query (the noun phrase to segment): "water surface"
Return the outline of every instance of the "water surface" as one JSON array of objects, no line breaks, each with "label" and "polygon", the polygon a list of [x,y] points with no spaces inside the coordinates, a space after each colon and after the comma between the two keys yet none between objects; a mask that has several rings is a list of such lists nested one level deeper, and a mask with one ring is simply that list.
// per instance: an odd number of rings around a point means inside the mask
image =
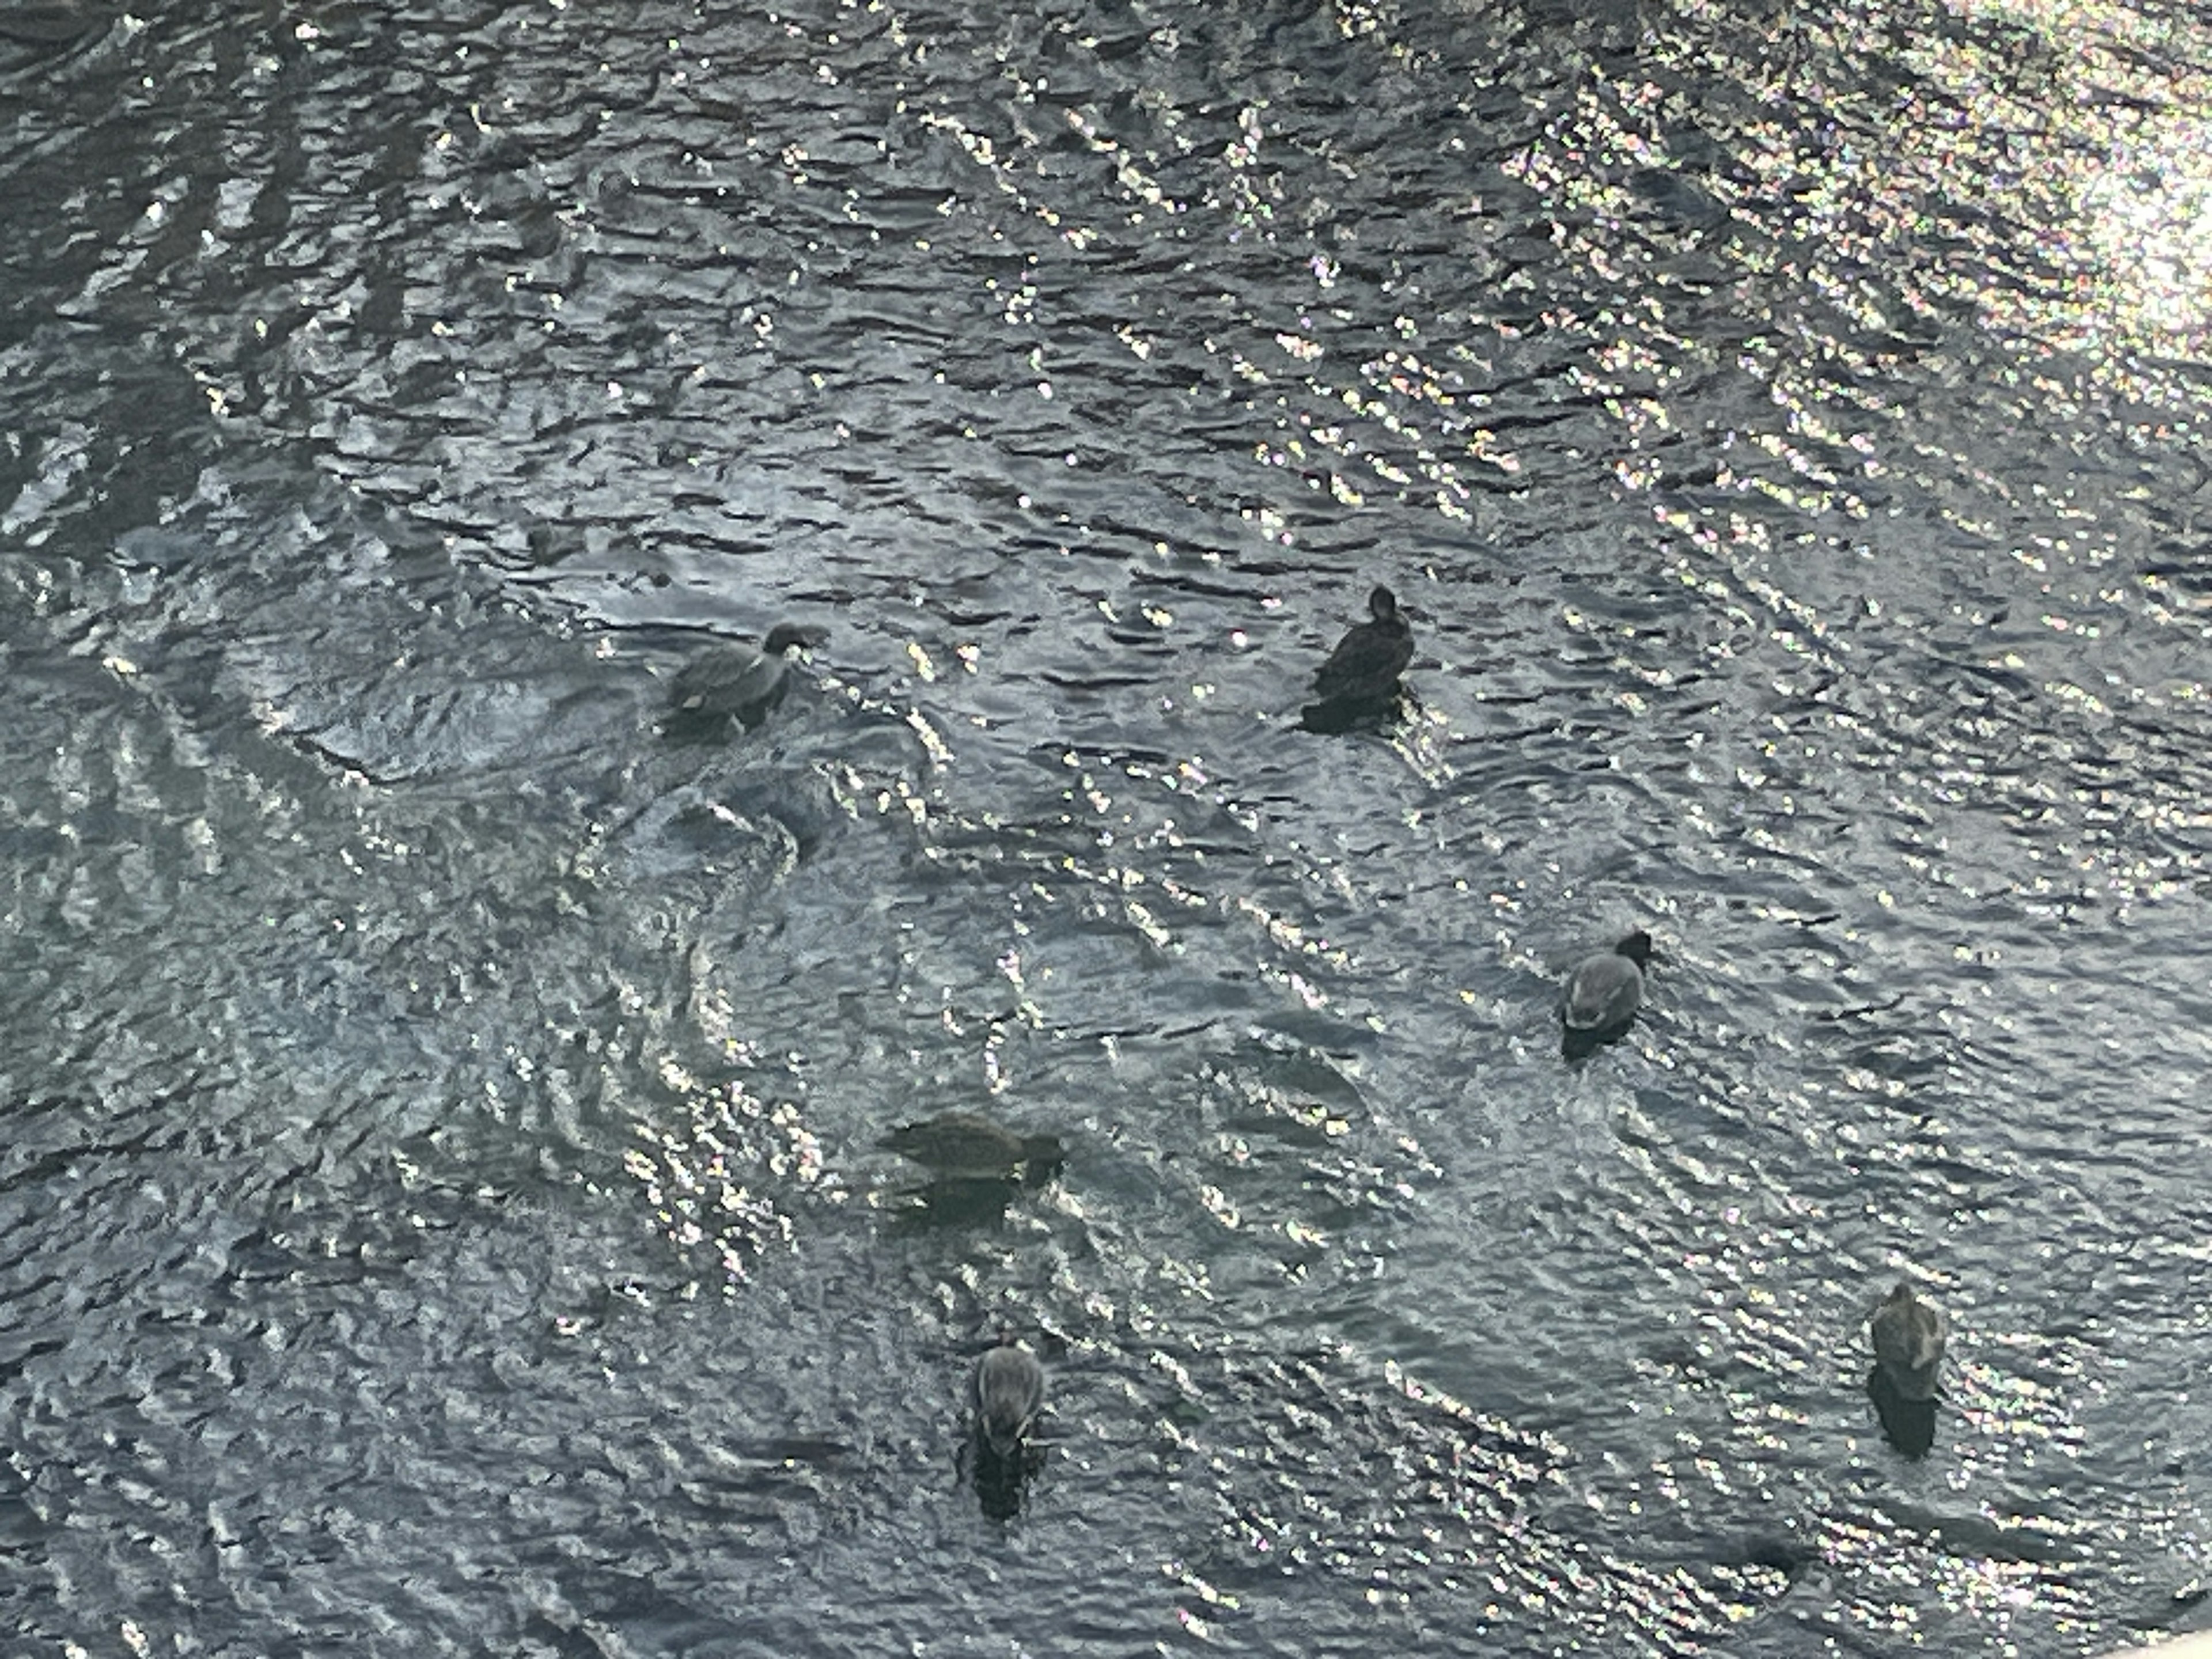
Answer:
[{"label": "water surface", "polygon": [[[0,21],[0,639],[7,1048],[0,1061],[0,1601],[12,1650],[132,1653],[2093,1653],[2204,1620],[2206,1223],[2207,472],[2212,19],[2186,7],[1645,8],[1060,4],[1018,15],[811,0],[778,8],[235,4],[144,18],[85,3]],[[663,729],[667,677],[696,649],[794,618],[831,629],[769,720],[706,742]],[[1297,726],[1308,677],[1381,580],[1409,607],[1419,641],[1401,722],[1324,738]],[[1014,1514],[963,1473],[963,1376],[1003,1322],[1048,1359],[1052,1409]],[[1951,1314],[1947,1389],[1924,1458],[1886,1444],[1865,1393],[1864,1314],[1903,1275]],[[896,1122],[959,1106],[1068,1143],[1051,1185],[946,1195],[873,1145]],[[1644,1016],[1625,1042],[1564,1065],[1553,1003],[1565,965],[1638,925],[1660,941]]]}]

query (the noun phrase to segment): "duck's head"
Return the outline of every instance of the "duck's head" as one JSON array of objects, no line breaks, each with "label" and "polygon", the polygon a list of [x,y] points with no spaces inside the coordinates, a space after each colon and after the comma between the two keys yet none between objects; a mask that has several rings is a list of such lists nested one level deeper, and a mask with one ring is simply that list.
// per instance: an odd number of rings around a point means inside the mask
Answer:
[{"label": "duck's head", "polygon": [[1639,929],[1623,939],[1613,947],[1614,953],[1633,961],[1640,969],[1647,965],[1653,952],[1653,942],[1648,932]]},{"label": "duck's head", "polygon": [[1377,585],[1371,591],[1369,600],[1370,614],[1375,622],[1388,623],[1395,620],[1398,614],[1398,604],[1393,592],[1386,586]]},{"label": "duck's head", "polygon": [[775,624],[763,641],[763,654],[778,658],[793,647],[809,648],[822,644],[828,637],[827,629],[816,625],[784,622]]}]

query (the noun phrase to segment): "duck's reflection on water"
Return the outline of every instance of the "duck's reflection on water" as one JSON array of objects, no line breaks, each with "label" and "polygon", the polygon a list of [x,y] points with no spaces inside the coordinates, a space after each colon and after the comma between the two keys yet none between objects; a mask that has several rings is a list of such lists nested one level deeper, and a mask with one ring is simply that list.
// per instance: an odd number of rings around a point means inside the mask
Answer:
[{"label": "duck's reflection on water", "polygon": [[1407,708],[1402,693],[1395,690],[1382,698],[1340,698],[1319,701],[1303,706],[1298,724],[1308,732],[1322,735],[1338,735],[1355,731],[1377,731],[1404,720]]},{"label": "duck's reflection on water", "polygon": [[951,1175],[896,1188],[885,1194],[883,1201],[891,1212],[894,1226],[922,1229],[976,1227],[1002,1222],[1010,1206],[1029,1183],[1015,1175]]},{"label": "duck's reflection on water", "polygon": [[1901,1454],[1914,1460],[1927,1455],[1935,1440],[1937,1401],[1932,1397],[1908,1397],[1881,1364],[1877,1364],[1869,1369],[1866,1382],[1867,1393],[1874,1404],[1885,1438]]},{"label": "duck's reflection on water", "polygon": [[1602,1031],[1584,1031],[1568,1027],[1563,1029],[1560,1053],[1565,1060],[1577,1064],[1588,1059],[1602,1048],[1610,1046],[1626,1036],[1631,1029],[1631,1024],[1624,1024]]},{"label": "duck's reflection on water", "polygon": [[962,1458],[963,1477],[973,1487],[981,1512],[993,1520],[1007,1521],[1018,1515],[1028,1484],[1042,1472],[1046,1456],[1043,1448],[1024,1441],[1006,1452],[998,1451],[979,1435],[970,1435],[963,1440]]}]

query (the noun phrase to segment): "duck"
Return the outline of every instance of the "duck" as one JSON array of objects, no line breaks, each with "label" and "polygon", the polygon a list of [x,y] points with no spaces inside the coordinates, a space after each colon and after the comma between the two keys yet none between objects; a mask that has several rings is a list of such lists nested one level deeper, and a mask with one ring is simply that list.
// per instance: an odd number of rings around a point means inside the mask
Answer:
[{"label": "duck", "polygon": [[878,1146],[904,1157],[942,1176],[1006,1176],[1026,1170],[1033,1177],[1056,1168],[1066,1156],[1060,1139],[1049,1134],[1022,1135],[975,1112],[952,1110],[892,1129],[877,1140]]},{"label": "duck", "polygon": [[1044,1370],[1036,1357],[1016,1342],[1011,1332],[1001,1329],[998,1344],[981,1355],[971,1376],[971,1400],[975,1415],[977,1432],[986,1449],[1002,1460],[1017,1454],[1042,1404],[1045,1388]]},{"label": "duck", "polygon": [[1322,706],[1374,706],[1386,704],[1400,693],[1401,675],[1412,659],[1413,647],[1411,627],[1389,586],[1377,584],[1369,596],[1370,620],[1350,628],[1314,677],[1314,692]]},{"label": "duck", "polygon": [[1901,1399],[1915,1402],[1932,1400],[1936,1393],[1936,1376],[1944,1352],[1946,1336],[1945,1321],[1938,1308],[1917,1297],[1908,1282],[1900,1279],[1872,1313],[1869,1326],[1877,1371]]},{"label": "duck", "polygon": [[757,649],[735,641],[719,644],[700,652],[673,675],[670,689],[669,703],[672,718],[693,724],[720,724],[733,718],[748,729],[757,726],[779,702],[787,688],[792,653],[823,643],[829,632],[819,626],[784,622],[774,626]]},{"label": "duck", "polygon": [[1568,977],[1560,1004],[1560,1018],[1570,1039],[1597,1040],[1625,1031],[1638,1008],[1643,995],[1644,969],[1654,950],[1650,933],[1639,929],[1620,940],[1610,950],[1587,957],[1578,963]]}]

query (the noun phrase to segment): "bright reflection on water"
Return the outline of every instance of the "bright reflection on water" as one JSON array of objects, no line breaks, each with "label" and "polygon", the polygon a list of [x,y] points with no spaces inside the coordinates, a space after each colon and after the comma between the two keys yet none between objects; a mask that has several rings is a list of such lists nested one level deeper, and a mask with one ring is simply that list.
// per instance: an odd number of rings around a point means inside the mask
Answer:
[{"label": "bright reflection on water", "polygon": [[[2075,143],[2039,145],[2033,162],[1992,179],[1999,207],[2052,227],[2045,254],[2058,268],[2057,302],[2031,289],[1987,295],[1992,319],[2068,348],[2182,357],[2199,356],[2212,299],[2212,152],[2204,110],[2212,71],[2187,61],[2193,37],[2183,21],[2106,5],[2027,3],[1964,7],[1964,15],[1996,23],[2005,32],[1991,46],[1948,42],[1917,57],[1914,64],[1984,127],[2024,132],[2050,127]],[[2025,55],[2034,66],[2023,75],[2018,59]],[[2065,234],[2068,221],[2079,221],[2078,235]]]},{"label": "bright reflection on water", "polygon": [[[0,18],[0,664],[8,1052],[0,1060],[0,1579],[11,1652],[702,1652],[2088,1653],[2203,1620],[2204,1354],[2208,579],[2203,544],[2212,23],[2173,7],[1216,8],[1075,0],[1038,13],[809,0],[777,10],[423,5],[150,19],[70,4]],[[1311,672],[1386,580],[1417,631],[1402,720],[1325,738],[1297,729]],[[1949,1314],[1950,1349],[1924,1449],[1889,1444],[1869,1391],[1865,1316],[1900,1276]],[[790,619],[829,629],[757,724],[671,731],[669,681],[702,647]],[[1642,1016],[1623,1041],[1565,1065],[1553,1003],[1565,966],[1640,926],[1659,941]],[[962,1414],[969,1366],[1004,1324],[1046,1362],[1048,1408],[1020,1462],[979,1476]],[[901,1160],[884,1131],[956,1108],[1066,1144],[1052,1178]]]}]

